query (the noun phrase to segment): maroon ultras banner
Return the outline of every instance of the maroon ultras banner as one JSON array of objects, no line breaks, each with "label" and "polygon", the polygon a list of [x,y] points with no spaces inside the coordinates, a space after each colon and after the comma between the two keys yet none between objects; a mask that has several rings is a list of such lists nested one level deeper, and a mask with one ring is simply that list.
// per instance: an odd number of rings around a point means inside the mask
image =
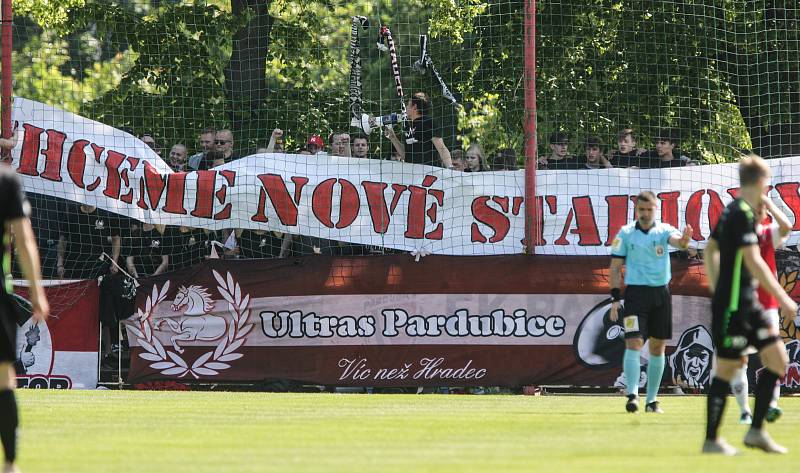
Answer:
[{"label": "maroon ultras banner", "polygon": [[96,389],[98,378],[99,289],[95,279],[75,282],[60,283],[56,281],[48,281],[45,290],[51,309],[51,316],[44,322],[37,322],[31,317],[30,304],[27,298],[28,288],[23,286],[15,286],[14,298],[18,306],[17,333],[17,382],[19,387],[62,389]]},{"label": "maroon ultras banner", "polygon": [[[409,255],[341,258],[318,256],[295,260],[228,261],[218,260],[157,278],[139,289],[138,311],[127,324],[132,350],[130,380],[177,379],[188,381],[254,381],[279,377],[313,384],[375,386],[567,384],[610,386],[619,380],[624,346],[621,325],[610,322],[607,274],[608,258],[531,256],[463,257],[427,256],[417,262]],[[711,353],[709,300],[700,262],[675,259],[673,266],[674,331],[665,383],[673,377],[703,385],[711,362],[697,359],[698,350]]]}]

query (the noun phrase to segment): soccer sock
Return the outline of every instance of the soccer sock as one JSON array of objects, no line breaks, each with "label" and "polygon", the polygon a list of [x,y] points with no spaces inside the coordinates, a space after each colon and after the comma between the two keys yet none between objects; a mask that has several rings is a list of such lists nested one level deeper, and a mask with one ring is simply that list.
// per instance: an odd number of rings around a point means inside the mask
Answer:
[{"label": "soccer sock", "polygon": [[747,375],[747,365],[746,365],[736,372],[731,383],[732,389],[742,414],[751,412],[749,405],[749,385]]},{"label": "soccer sock", "polygon": [[13,463],[16,457],[16,434],[18,423],[17,406],[13,390],[5,390],[0,390],[0,438],[2,441],[6,462]]},{"label": "soccer sock", "polygon": [[655,356],[657,355],[651,355],[649,361],[647,369],[647,386],[646,390],[647,394],[647,399],[646,401],[648,404],[655,401],[657,396],[663,375],[665,363],[665,356],[663,355]]},{"label": "soccer sock", "polygon": [[727,398],[730,388],[730,383],[719,378],[715,377],[710,385],[707,397],[707,427],[706,440],[716,440],[719,427],[722,419]]},{"label": "soccer sock", "polygon": [[753,417],[752,428],[757,429],[762,429],[764,419],[768,410],[770,402],[774,394],[774,389],[779,376],[766,368],[760,376],[755,389],[755,403]]},{"label": "soccer sock", "polygon": [[770,408],[777,408],[778,406],[778,400],[780,396],[781,389],[781,385],[780,382],[776,382],[776,383],[772,399],[769,405]]},{"label": "soccer sock", "polygon": [[638,395],[638,389],[640,374],[640,351],[638,350],[626,349],[624,353],[623,362],[623,371],[625,376],[627,393],[628,395],[633,394]]}]

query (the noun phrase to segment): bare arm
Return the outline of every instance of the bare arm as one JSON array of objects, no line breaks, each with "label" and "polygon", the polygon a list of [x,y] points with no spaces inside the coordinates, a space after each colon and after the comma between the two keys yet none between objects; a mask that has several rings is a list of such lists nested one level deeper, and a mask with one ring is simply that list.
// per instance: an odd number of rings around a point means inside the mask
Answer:
[{"label": "bare arm", "polygon": [[[610,289],[621,289],[622,281],[622,269],[625,259],[617,257],[612,257],[610,267]],[[619,301],[613,301],[610,312],[610,320],[615,323],[618,319],[618,312],[620,304]]]},{"label": "bare arm", "polygon": [[48,301],[41,283],[41,269],[39,255],[30,221],[27,217],[24,217],[10,221],[10,227],[15,236],[18,253],[18,258],[23,274],[30,284],[30,294],[34,319],[38,321],[43,320],[48,317],[50,311]]},{"label": "bare arm", "polygon": [[57,273],[60,278],[63,278],[65,271],[65,259],[66,241],[66,237],[60,234],[59,239],[57,246]]},{"label": "bare arm", "polygon": [[438,137],[433,137],[432,142],[436,149],[439,154],[441,161],[443,167],[449,169],[452,167],[452,159],[450,153],[448,149],[444,143],[442,138]]},{"label": "bare arm", "polygon": [[393,128],[390,126],[384,126],[384,135],[389,139],[398,155],[405,161],[405,150],[396,135]]},{"label": "bare arm", "polygon": [[276,128],[277,129],[274,129],[271,135],[270,140],[267,147],[267,152],[269,153],[273,153],[274,151],[277,138],[282,136],[284,132],[280,129]]},{"label": "bare arm", "polygon": [[117,235],[112,237],[112,263],[110,267],[110,272],[115,275],[119,270],[119,259],[121,251],[121,236]]},{"label": "bare arm", "polygon": [[161,256],[161,262],[152,275],[155,276],[163,273],[167,270],[169,262],[169,256],[165,254]]},{"label": "bare arm", "polygon": [[797,313],[797,305],[788,295],[781,286],[772,272],[762,258],[760,254],[758,245],[753,244],[742,247],[744,263],[748,270],[764,289],[776,298],[783,309],[792,313]]},{"label": "bare arm", "polygon": [[292,244],[293,240],[293,235],[288,233],[287,232],[284,236],[281,246],[280,252],[279,254],[279,258],[284,258],[288,257]]},{"label": "bare arm", "polygon": [[792,226],[787,216],[776,206],[772,200],[768,198],[763,199],[769,213],[775,220],[778,225],[779,236],[783,239],[791,232]]},{"label": "bare arm", "polygon": [[135,267],[134,261],[134,257],[129,255],[126,259],[126,266],[128,273],[132,276],[137,279],[139,277]]},{"label": "bare arm", "polygon": [[670,236],[668,241],[670,245],[681,250],[687,250],[693,232],[693,228],[687,224],[681,236],[673,235]]},{"label": "bare arm", "polygon": [[713,296],[718,279],[719,267],[719,248],[716,240],[712,238],[713,239],[709,239],[703,254],[704,266],[710,291]]}]

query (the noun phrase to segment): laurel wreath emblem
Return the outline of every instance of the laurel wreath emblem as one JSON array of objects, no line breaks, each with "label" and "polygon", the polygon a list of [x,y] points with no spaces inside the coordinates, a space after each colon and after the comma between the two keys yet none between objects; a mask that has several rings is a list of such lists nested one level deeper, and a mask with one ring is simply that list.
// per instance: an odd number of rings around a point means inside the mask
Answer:
[{"label": "laurel wreath emblem", "polygon": [[166,349],[159,339],[153,336],[153,330],[151,318],[154,308],[166,298],[170,285],[168,280],[159,291],[155,285],[146,300],[144,309],[137,309],[137,326],[129,325],[128,329],[136,336],[145,352],[138,354],[141,358],[153,362],[149,366],[164,375],[183,377],[190,375],[197,379],[201,376],[213,376],[232,366],[228,363],[243,357],[237,351],[243,344],[254,325],[248,323],[251,312],[249,308],[250,294],[243,295],[239,284],[235,281],[229,271],[224,278],[214,269],[213,274],[218,283],[217,290],[228,303],[228,310],[232,319],[227,326],[227,332],[215,349],[202,354],[190,364],[179,354],[172,350]]}]

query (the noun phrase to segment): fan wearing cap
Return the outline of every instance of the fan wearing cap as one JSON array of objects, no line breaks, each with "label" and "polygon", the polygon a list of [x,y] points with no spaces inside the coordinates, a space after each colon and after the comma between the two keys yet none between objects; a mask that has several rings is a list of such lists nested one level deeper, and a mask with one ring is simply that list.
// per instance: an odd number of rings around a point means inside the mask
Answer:
[{"label": "fan wearing cap", "polygon": [[305,149],[306,147],[307,154],[315,155],[323,151],[324,151],[324,143],[320,135],[312,135],[308,138]]},{"label": "fan wearing cap", "polygon": [[538,161],[538,168],[544,170],[572,170],[579,169],[579,162],[575,157],[569,154],[568,150],[569,138],[565,132],[553,132],[549,138],[549,146],[551,151],[549,155],[542,156]]}]

